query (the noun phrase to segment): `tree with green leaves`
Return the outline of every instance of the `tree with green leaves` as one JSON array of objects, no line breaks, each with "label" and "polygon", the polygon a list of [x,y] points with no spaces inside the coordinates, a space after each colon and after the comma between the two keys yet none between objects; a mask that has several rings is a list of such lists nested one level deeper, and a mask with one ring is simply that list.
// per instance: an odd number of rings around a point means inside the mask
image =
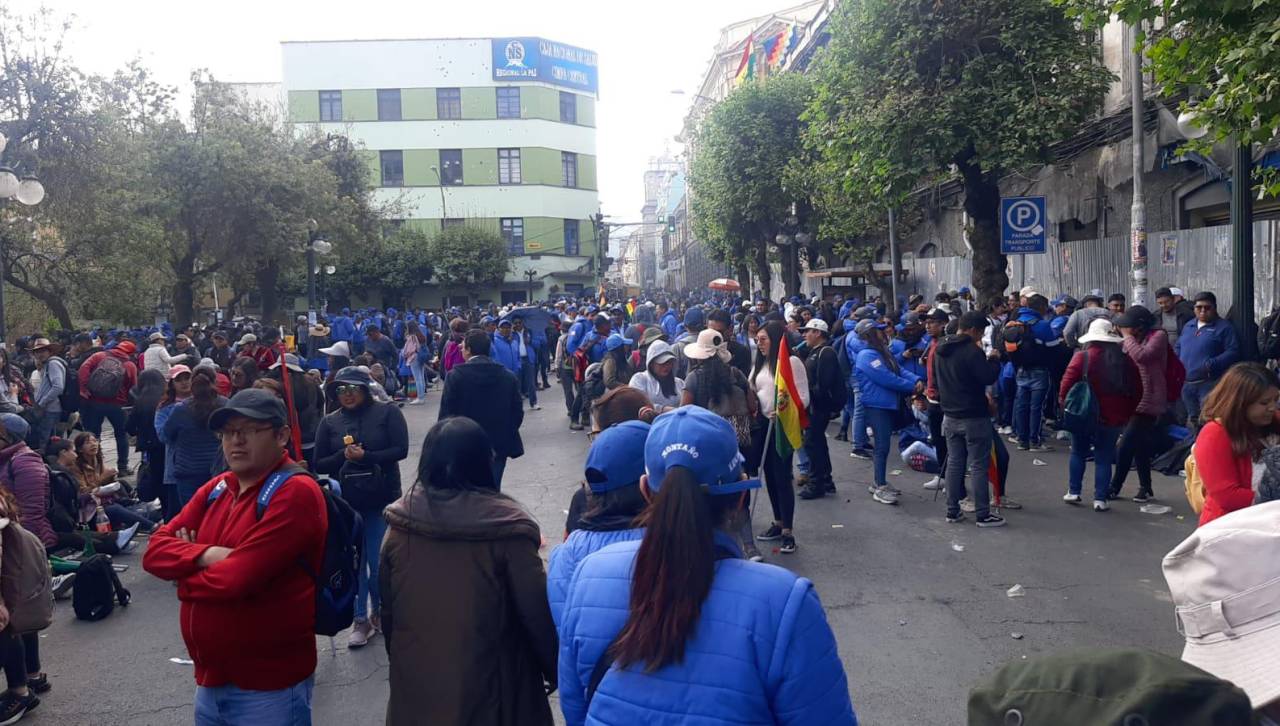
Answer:
[{"label": "tree with green leaves", "polygon": [[374,289],[382,290],[382,305],[400,305],[411,296],[414,290],[433,278],[435,272],[432,260],[432,236],[420,229],[407,227],[399,230],[375,248],[338,266],[334,282],[335,289],[342,295]]},{"label": "tree with green leaves", "polygon": [[826,172],[841,180],[845,194],[883,208],[898,204],[923,184],[956,173],[963,183],[964,205],[970,220],[968,235],[973,252],[973,284],[983,299],[1002,294],[1008,283],[1005,258],[999,247],[999,179],[1003,173],[1049,160],[1048,146],[1074,133],[1098,108],[1112,77],[1102,64],[1095,37],[1049,0],[969,0],[965,2],[938,2],[934,0],[847,0],[839,5],[830,20],[831,43],[815,63],[815,94],[806,116],[812,143],[820,145]]},{"label": "tree with green leaves", "polygon": [[433,237],[430,244],[428,257],[431,263],[435,281],[445,288],[466,289],[472,296],[481,288],[501,284],[511,267],[504,240],[499,233],[487,227],[473,224],[464,224],[445,227]]},{"label": "tree with green leaves", "polygon": [[[1165,94],[1172,96],[1191,90],[1183,109],[1194,108],[1199,124],[1210,133],[1189,147],[1206,153],[1213,143],[1231,140],[1232,144],[1267,144],[1276,141],[1280,126],[1280,0],[1059,0],[1070,12],[1078,16],[1086,28],[1101,28],[1114,16],[1130,24],[1140,24],[1148,30],[1140,35],[1148,65]],[[1267,192],[1272,195],[1280,194],[1280,179],[1273,175],[1267,179]]]},{"label": "tree with green leaves", "polygon": [[[716,106],[698,127],[692,143],[693,152],[689,178],[692,222],[696,237],[708,246],[711,259],[733,265],[737,275],[745,284],[748,266],[754,266],[763,289],[770,289],[769,246],[786,226],[793,203],[807,203],[797,189],[787,187],[783,180],[789,165],[802,155],[803,112],[811,96],[810,82],[804,75],[787,73],[776,75],[742,85]],[[789,293],[798,287],[798,277],[793,270],[787,285]]]}]

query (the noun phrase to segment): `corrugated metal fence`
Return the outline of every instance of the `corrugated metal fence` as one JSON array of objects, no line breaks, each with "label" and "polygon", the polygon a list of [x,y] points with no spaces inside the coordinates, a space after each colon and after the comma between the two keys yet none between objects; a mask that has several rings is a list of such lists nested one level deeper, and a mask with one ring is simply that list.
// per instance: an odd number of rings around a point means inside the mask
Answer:
[{"label": "corrugated metal fence", "polygon": [[[1094,289],[1101,290],[1104,296],[1116,292],[1130,293],[1129,237],[1125,236],[1073,242],[1050,241],[1044,254],[1009,257],[1008,275],[1013,290],[1030,284],[1051,298],[1063,292],[1079,297]],[[1148,275],[1150,296],[1160,287],[1175,286],[1183,289],[1189,297],[1202,290],[1212,290],[1217,296],[1219,309],[1225,312],[1231,308],[1231,229],[1230,225],[1177,231],[1152,233],[1148,240]],[[899,294],[921,293],[929,298],[938,291],[967,285],[971,277],[970,261],[966,256],[903,260],[908,276]],[[1261,316],[1280,300],[1277,278],[1277,248],[1280,244],[1280,221],[1271,220],[1254,223],[1255,310]]]}]

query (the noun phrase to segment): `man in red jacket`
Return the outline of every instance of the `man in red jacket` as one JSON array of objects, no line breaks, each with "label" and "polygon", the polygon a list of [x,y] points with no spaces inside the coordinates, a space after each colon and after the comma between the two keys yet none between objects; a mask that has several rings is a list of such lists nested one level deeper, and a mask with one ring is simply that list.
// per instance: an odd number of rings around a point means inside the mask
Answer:
[{"label": "man in red jacket", "polygon": [[298,474],[282,482],[259,519],[257,500],[261,487],[272,473],[293,463],[284,451],[291,437],[284,406],[275,395],[261,388],[241,391],[210,417],[209,427],[218,433],[229,470],[203,485],[181,512],[153,535],[142,563],[146,570],[159,578],[177,581],[182,633],[196,669],[195,721],[199,724],[310,724],[310,702],[316,662],[314,627],[314,583],[308,572],[320,571],[327,521],[322,492],[310,477]]},{"label": "man in red jacket", "polygon": [[[88,358],[80,367],[78,371],[82,421],[84,429],[100,439],[103,420],[109,421],[115,436],[117,456],[117,470],[121,476],[132,473],[128,466],[129,444],[124,407],[130,404],[130,392],[137,382],[138,368],[133,359],[136,353],[136,346],[132,341],[124,340],[111,349],[97,352]],[[96,370],[100,368],[107,359],[113,359],[107,364],[113,371],[115,393],[108,395],[100,389],[96,394],[90,385],[90,380]]]}]

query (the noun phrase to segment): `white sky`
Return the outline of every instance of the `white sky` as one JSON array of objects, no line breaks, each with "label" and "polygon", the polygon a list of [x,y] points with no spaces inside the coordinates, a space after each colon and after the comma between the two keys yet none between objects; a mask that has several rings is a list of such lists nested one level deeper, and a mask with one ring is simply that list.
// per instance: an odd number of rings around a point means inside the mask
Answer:
[{"label": "white sky", "polygon": [[[601,99],[598,108],[599,185],[603,211],[619,221],[638,220],[643,200],[642,174],[650,157],[681,148],[673,139],[711,56],[720,27],[795,4],[786,0],[501,0],[350,1],[244,0],[43,0],[55,13],[76,15],[77,24],[68,41],[69,54],[85,71],[106,73],[138,55],[166,84],[185,86],[191,70],[207,67],[218,79],[235,82],[280,80],[280,40],[301,40],[442,37],[539,36],[594,50],[599,54]],[[6,0],[15,11],[30,11],[40,4],[39,0]],[[672,95],[672,89],[685,89],[687,96]]]}]

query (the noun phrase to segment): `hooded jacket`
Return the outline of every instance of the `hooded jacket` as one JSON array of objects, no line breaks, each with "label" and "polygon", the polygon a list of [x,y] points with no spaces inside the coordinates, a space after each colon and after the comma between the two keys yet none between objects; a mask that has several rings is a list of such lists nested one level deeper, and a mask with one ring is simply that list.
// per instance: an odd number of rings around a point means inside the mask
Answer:
[{"label": "hooded jacket", "polygon": [[487,356],[474,356],[465,363],[457,366],[447,376],[440,404],[438,420],[456,416],[465,416],[473,419],[485,430],[496,455],[511,458],[522,456],[524,451],[519,429],[524,415],[519,381],[510,371]]},{"label": "hooded jacket", "polygon": [[1155,329],[1147,332],[1140,343],[1136,338],[1126,336],[1123,341],[1123,350],[1137,366],[1141,383],[1141,396],[1134,413],[1152,416],[1161,416],[1168,409],[1166,371],[1166,356],[1172,354],[1166,333],[1162,330]]},{"label": "hooded jacket", "polygon": [[389,527],[381,552],[382,625],[390,664],[390,692],[386,724],[483,724],[487,725],[552,724],[552,717],[543,684],[556,685],[557,636],[546,598],[546,578],[538,551],[541,539],[538,525],[518,502],[497,492],[437,489],[417,485],[384,511]]},{"label": "hooded jacket", "polygon": [[999,375],[1001,365],[999,361],[989,359],[967,333],[945,336],[938,344],[932,363],[941,407],[944,415],[955,419],[985,418],[990,416],[986,394],[986,387],[995,383]]},{"label": "hooded jacket", "polygon": [[23,527],[37,536],[47,548],[57,545],[57,538],[48,517],[48,509],[50,486],[49,473],[39,453],[31,450],[23,441],[0,449],[0,479],[17,500],[20,522]]},{"label": "hooded jacket", "polygon": [[[778,724],[850,726],[856,722],[835,640],[811,581],[782,568],[735,557],[717,560],[711,587],[686,647],[683,659],[646,675],[644,664],[634,664],[621,671],[614,665],[604,676],[588,708],[584,693],[598,661],[627,620],[634,563],[640,541],[613,544],[585,558],[570,582],[560,626],[559,684],[561,705],[567,726],[598,724],[684,723]],[[738,554],[738,548],[723,533],[715,532],[716,548]]]},{"label": "hooded jacket", "polygon": [[656,358],[664,354],[674,354],[670,345],[663,341],[659,340],[652,343],[649,347],[646,354],[646,365],[644,370],[634,374],[629,381],[630,386],[646,393],[651,401],[655,406],[676,407],[680,406],[680,399],[685,386],[684,379],[674,376],[674,367],[672,373],[674,381],[674,395],[670,397],[663,395],[659,381],[651,372],[653,364]]}]

